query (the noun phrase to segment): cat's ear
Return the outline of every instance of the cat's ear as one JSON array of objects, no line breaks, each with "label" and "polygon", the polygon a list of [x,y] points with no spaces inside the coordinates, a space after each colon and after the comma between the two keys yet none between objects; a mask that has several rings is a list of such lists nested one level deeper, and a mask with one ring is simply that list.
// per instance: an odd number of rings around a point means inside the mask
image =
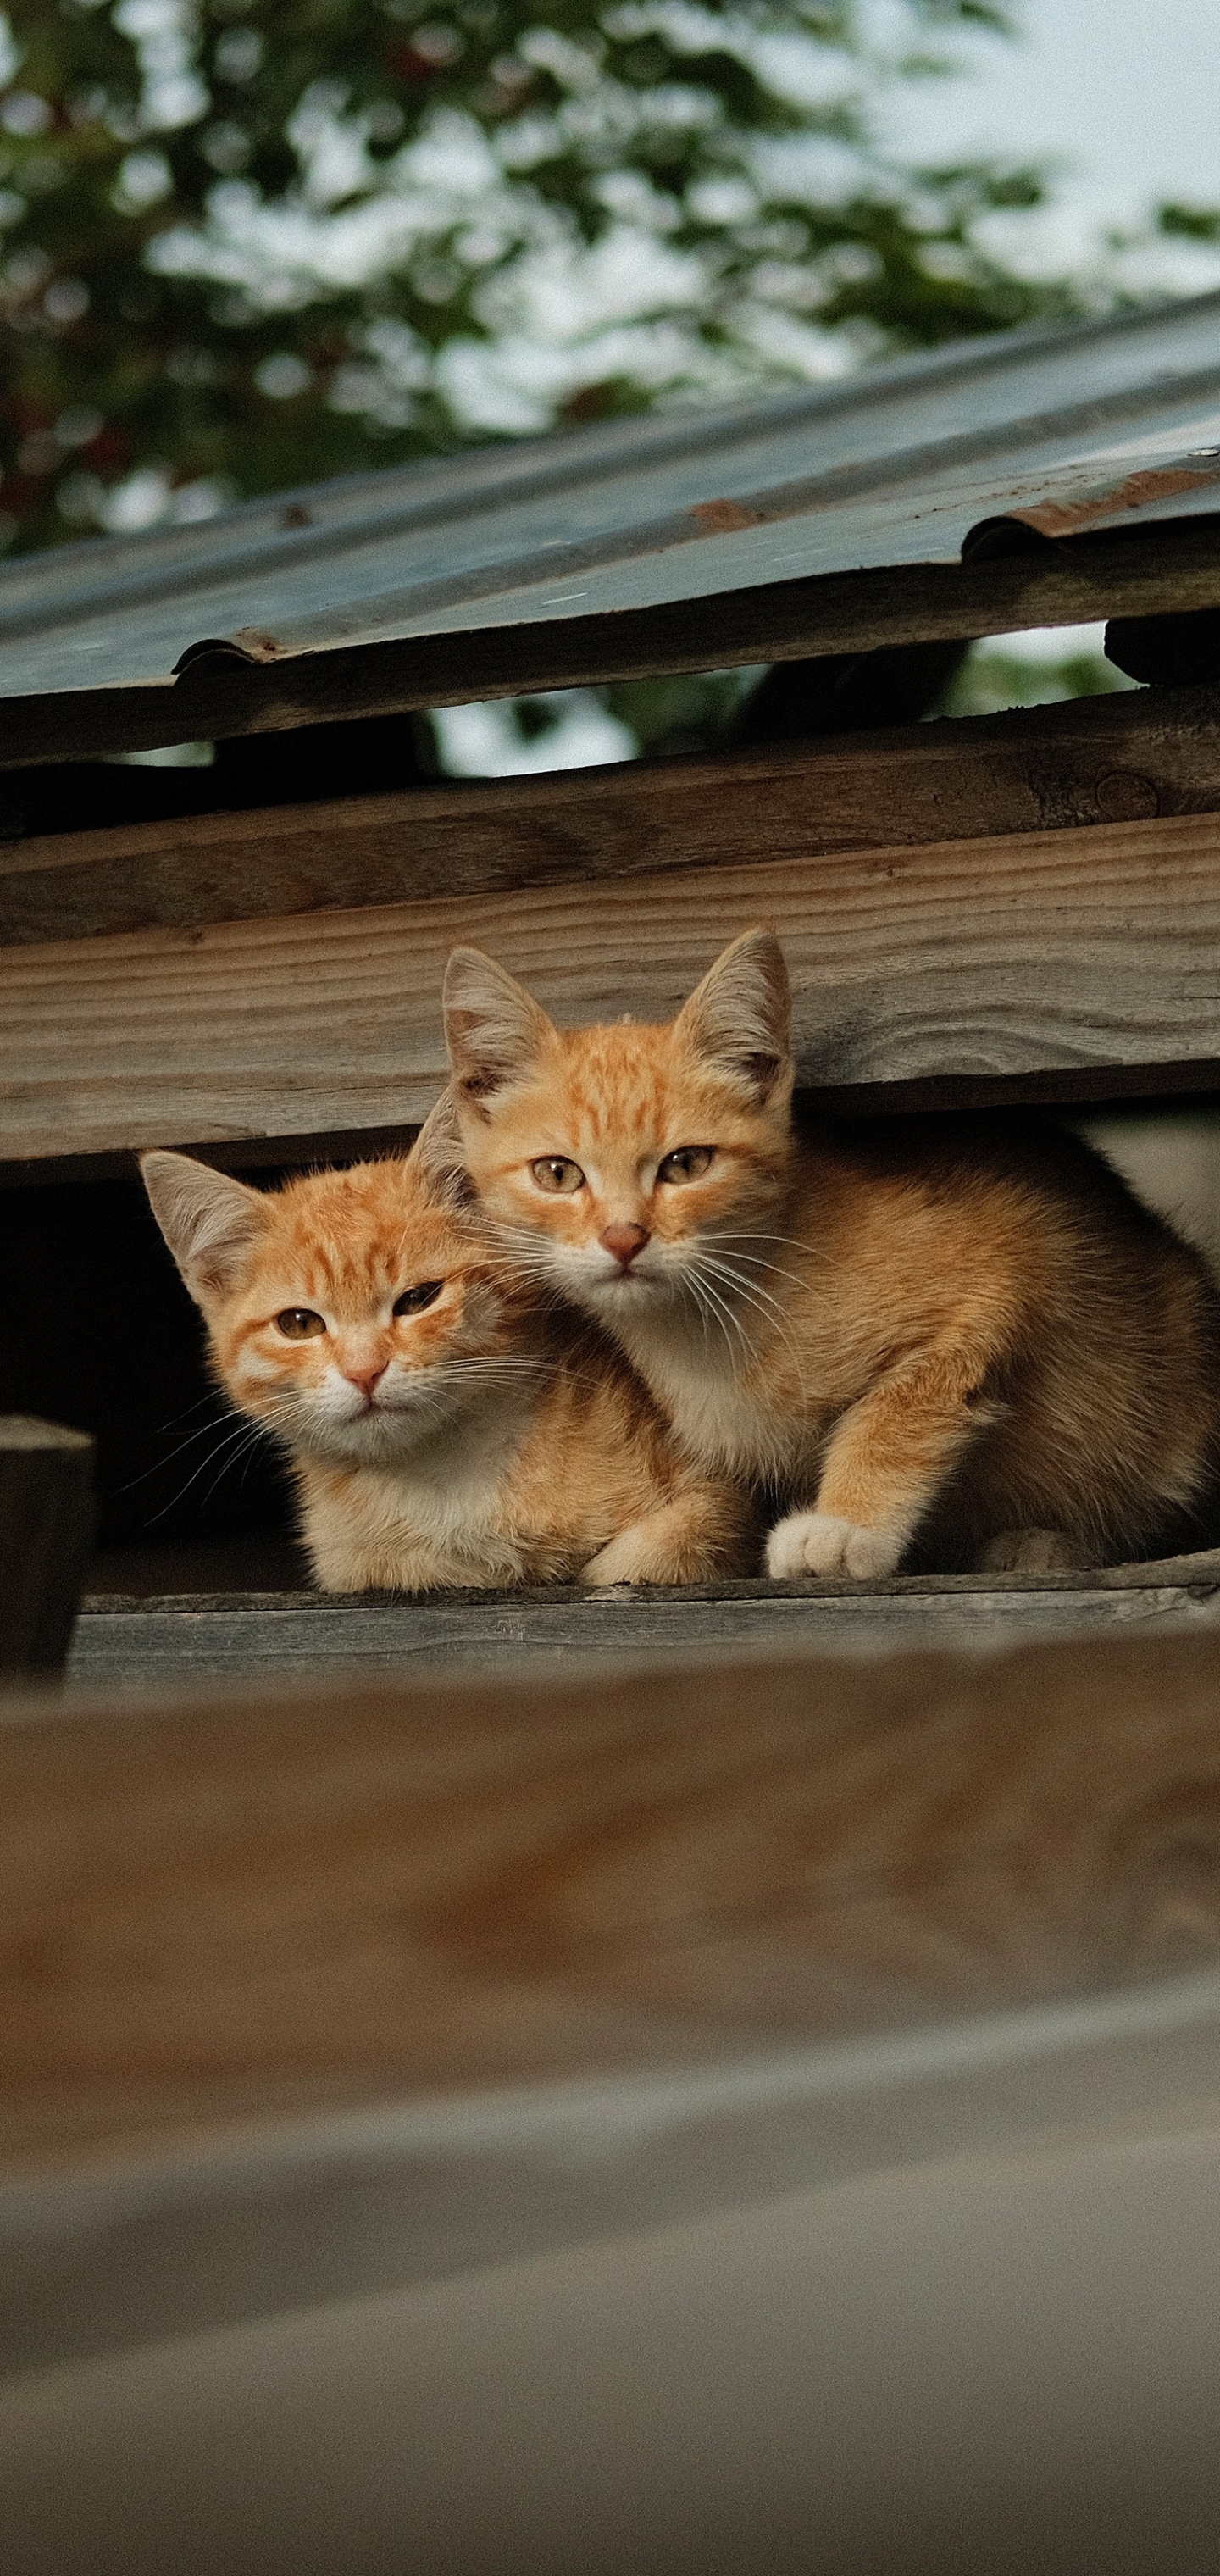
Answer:
[{"label": "cat's ear", "polygon": [[266,1223],[265,1197],[233,1178],[187,1156],[159,1149],[141,1156],[140,1168],[154,1215],[186,1285],[196,1302],[203,1303],[208,1295],[224,1294],[235,1282]]},{"label": "cat's ear", "polygon": [[536,1062],[554,1028],[542,1009],[506,969],[478,949],[461,947],[451,952],[446,971],[443,995],[446,1039],[453,1075],[463,1098],[477,1106]]},{"label": "cat's ear", "polygon": [[787,969],[778,940],[768,931],[753,929],[740,936],[721,954],[682,1009],[675,1024],[676,1034],[690,1051],[742,1083],[760,1103],[768,1097],[788,1065],[790,1048],[791,995]]},{"label": "cat's ear", "polygon": [[454,1086],[448,1086],[427,1116],[411,1150],[410,1161],[424,1177],[432,1194],[455,1211],[466,1211],[475,1201],[474,1185],[465,1167]]}]

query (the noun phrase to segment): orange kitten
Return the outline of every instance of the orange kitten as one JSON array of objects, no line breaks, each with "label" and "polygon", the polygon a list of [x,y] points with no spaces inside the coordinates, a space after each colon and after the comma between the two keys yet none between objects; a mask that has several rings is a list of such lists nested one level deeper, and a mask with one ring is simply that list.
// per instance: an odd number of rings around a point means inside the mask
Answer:
[{"label": "orange kitten", "polygon": [[446,980],[447,1030],[464,1161],[504,1245],[614,1332],[658,1398],[692,1459],[764,1482],[785,1512],[768,1543],[769,1572],[880,1576],[911,1560],[937,1566],[1070,1563],[1143,1554],[1200,1539],[1220,1473],[1220,1305],[1203,1261],[1135,1200],[1109,1166],[1059,1129],[1030,1118],[891,1119],[798,1136],[792,1125],[788,979],[777,941],[754,930],[727,949],[672,1024],[559,1031],[509,973],[474,949],[454,952]]},{"label": "orange kitten", "polygon": [[179,1153],[150,1152],[141,1165],[155,1217],[208,1327],[214,1371],[236,1407],[275,1434],[293,1460],[305,1543],[318,1584],[331,1591],[504,1585],[549,1580],[684,1582],[750,1570],[758,1535],[749,1507],[727,1481],[681,1459],[643,1385],[594,1325],[574,1324],[511,1269],[430,1162],[436,1125],[410,1158],[308,1176],[266,1195]]}]

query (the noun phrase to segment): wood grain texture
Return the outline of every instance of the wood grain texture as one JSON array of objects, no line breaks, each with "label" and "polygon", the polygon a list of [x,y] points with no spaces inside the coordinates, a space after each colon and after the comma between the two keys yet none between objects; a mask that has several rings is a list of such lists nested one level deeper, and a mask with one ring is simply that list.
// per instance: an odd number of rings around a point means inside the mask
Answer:
[{"label": "wood grain texture", "polygon": [[574,885],[31,946],[0,951],[0,1153],[14,1161],[174,1143],[397,1127],[423,1116],[444,1077],[439,998],[445,956],[455,941],[474,940],[503,958],[560,1020],[669,1017],[723,943],[752,922],[768,922],[782,935],[793,974],[801,1081],[817,1087],[1016,1077],[1088,1069],[1210,1066],[1220,1050],[1220,817],[1201,815],[699,869]]},{"label": "wood grain texture", "polygon": [[231,648],[200,656],[177,681],[22,696],[0,703],[0,766],[81,758],[196,739],[212,739],[595,682],[728,667],[914,641],[967,638],[1116,617],[1144,617],[1220,606],[1220,517],[1201,517],[1033,543],[1033,550],[968,562],[921,564],[837,574],[674,602],[664,607],[531,622],[298,654],[256,665]]},{"label": "wood grain texture", "polygon": [[273,1679],[315,1683],[321,1672],[403,1672],[415,1663],[500,1673],[521,1662],[568,1662],[575,1653],[617,1657],[628,1664],[651,1654],[698,1656],[798,1649],[805,1654],[874,1654],[920,1646],[997,1646],[1033,1636],[1207,1623],[1220,1629],[1219,1586],[1200,1592],[1180,1584],[1143,1584],[1121,1592],[930,1592],[715,1600],[684,1602],[657,1597],[577,1602],[401,1602],[395,1607],[216,1607],[186,1601],[171,1610],[85,1610],[77,1624],[67,1676],[68,1690],[178,1690],[211,1681],[254,1690]]},{"label": "wood grain texture", "polygon": [[1215,1960],[1220,1951],[1220,1665],[1210,1636],[1032,1643],[1005,1655],[915,1654],[878,1661],[807,1661],[563,1673],[448,1682],[432,1677],[173,1704],[110,1703],[54,1716],[12,1709],[0,1728],[0,2013],[6,2033],[0,2152],[10,2171],[145,2140],[187,2140],[236,2120],[575,2072],[706,2058],[747,2044],[905,2025],[937,2015],[1101,1989]]},{"label": "wood grain texture", "polygon": [[1220,807],[1220,691],[1203,688],[1118,694],[1058,706],[723,755],[354,797],[318,804],[208,814],[36,837],[0,850],[0,946],[372,905],[443,894],[494,894],[522,886],[594,881],[694,865],[723,866],[1214,810]]},{"label": "wood grain texture", "polygon": [[53,1678],[62,1671],[81,1594],[93,1526],[93,1441],[87,1434],[26,1416],[0,1416],[0,1686],[9,1687],[29,1677]]}]

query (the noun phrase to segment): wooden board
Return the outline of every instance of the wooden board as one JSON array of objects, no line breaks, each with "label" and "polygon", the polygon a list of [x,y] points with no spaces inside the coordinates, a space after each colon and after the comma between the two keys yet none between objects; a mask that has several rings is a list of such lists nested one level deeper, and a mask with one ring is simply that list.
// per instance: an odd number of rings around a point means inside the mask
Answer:
[{"label": "wooden board", "polygon": [[369,905],[443,894],[493,894],[521,886],[593,881],[689,866],[721,866],[1216,810],[1220,805],[1220,692],[1212,688],[1118,694],[982,719],[958,720],[712,757],[633,763],[607,769],[407,790],[291,807],[205,814],[35,837],[0,850],[0,946]]},{"label": "wooden board", "polygon": [[532,622],[299,654],[259,664],[228,648],[200,656],[176,681],[15,697],[0,704],[0,766],[91,757],[109,751],[131,750],[605,681],[721,668],[914,641],[967,638],[1123,616],[1142,617],[1220,606],[1220,517],[1203,517],[1050,541],[1013,531],[1022,551],[998,557],[877,569],[769,585],[647,609]]},{"label": "wooden board", "polygon": [[807,1582],[593,1593],[558,1588],[492,1595],[472,1593],[415,1601],[345,1601],[292,1594],[87,1598],[74,1635],[67,1687],[76,1693],[107,1689],[173,1691],[215,1681],[248,1688],[275,1677],[314,1684],[325,1671],[389,1672],[429,1664],[506,1673],[523,1661],[547,1662],[582,1655],[636,1663],[642,1658],[798,1650],[808,1653],[874,1652],[908,1647],[1008,1643],[1037,1634],[1220,1622],[1220,1551],[1075,1577],[907,1578],[885,1583]]},{"label": "wooden board", "polygon": [[723,943],[754,921],[770,922],[782,935],[793,971],[801,1080],[818,1087],[1089,1072],[1108,1082],[1111,1068],[1195,1068],[1205,1082],[1220,1051],[1220,817],[1202,815],[698,869],[564,886],[21,947],[0,952],[0,1153],[9,1159],[94,1154],[161,1143],[279,1137],[410,1124],[428,1108],[444,1076],[439,997],[445,956],[455,941],[474,939],[505,959],[561,1020],[669,1016]]},{"label": "wooden board", "polygon": [[1016,1642],[1026,1635],[1201,1621],[1220,1625],[1220,1608],[1177,1587],[1164,1586],[1127,1594],[990,1592],[960,1602],[940,1597],[735,1604],[609,1603],[576,1613],[545,1602],[495,1611],[437,1606],[348,1610],[338,1618],[323,1608],[265,1608],[86,1612],[76,1625],[67,1686],[77,1692],[107,1689],[169,1690],[215,1683],[251,1688],[273,1678],[314,1684],[328,1671],[388,1672],[441,1661],[447,1668],[502,1670],[506,1658],[547,1662],[585,1653],[633,1662],[658,1653],[680,1656],[793,1648],[828,1653]]},{"label": "wooden board", "polygon": [[166,1703],[11,1708],[0,1726],[0,2018],[6,2035],[0,2154],[10,2170],[311,2110],[619,2067],[694,2062],[748,2046],[887,2027],[1179,1973],[1220,1956],[1220,1665],[1211,1633],[1031,1643],[1011,1653],[642,1668],[627,1687],[620,1667],[453,1681],[424,1677]]}]

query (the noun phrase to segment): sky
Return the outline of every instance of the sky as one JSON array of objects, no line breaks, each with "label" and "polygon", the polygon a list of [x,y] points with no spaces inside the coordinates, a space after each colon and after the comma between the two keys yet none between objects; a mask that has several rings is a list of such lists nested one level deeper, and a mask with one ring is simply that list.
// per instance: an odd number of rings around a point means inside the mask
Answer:
[{"label": "sky", "polygon": [[[1022,32],[1014,42],[982,35],[953,44],[969,75],[894,91],[886,119],[887,136],[899,150],[932,160],[992,152],[1061,161],[1055,208],[1034,222],[1025,214],[1007,230],[1005,249],[1053,269],[1062,257],[1078,261],[1109,226],[1133,227],[1161,199],[1220,206],[1220,0],[1007,0]],[[1215,252],[1158,254],[1180,264],[1172,282],[1183,287],[1220,283],[1220,257]]]}]

